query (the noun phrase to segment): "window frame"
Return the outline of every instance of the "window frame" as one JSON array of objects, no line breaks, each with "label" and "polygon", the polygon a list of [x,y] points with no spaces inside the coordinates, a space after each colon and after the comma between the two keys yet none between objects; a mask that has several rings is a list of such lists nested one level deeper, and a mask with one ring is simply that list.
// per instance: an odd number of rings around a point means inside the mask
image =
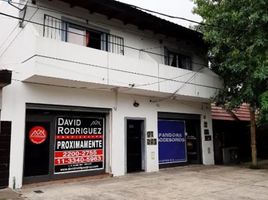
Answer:
[{"label": "window frame", "polygon": [[[177,51],[171,50],[165,47],[165,65],[169,65],[169,66],[178,68],[182,69],[191,70],[192,72],[193,68],[192,56],[188,54],[182,53]],[[175,57],[176,61],[176,66],[172,65],[171,60],[170,62],[171,56],[171,55]],[[184,62],[184,67],[183,65]],[[188,63],[187,61],[188,59]]]},{"label": "window frame", "polygon": [[[94,35],[95,34],[99,34],[99,36],[97,35],[95,36],[100,38],[100,44],[97,43],[96,40],[93,42],[92,46],[88,45],[86,45],[86,41],[82,46],[96,49],[104,51],[121,55],[125,55],[125,45],[124,38],[116,35],[110,34],[109,30],[98,27],[94,25],[88,23],[88,21],[84,23],[80,21],[75,21],[74,19],[70,19],[64,16],[61,16],[61,18],[59,18],[46,14],[44,14],[43,29],[43,37],[48,37],[46,38],[54,39],[66,42],[68,42],[68,27],[70,27],[79,30],[85,31],[85,38],[87,34],[86,32],[88,32]],[[54,30],[58,29],[58,31]]]},{"label": "window frame", "polygon": [[[120,36],[110,34],[110,30],[106,29],[89,24],[84,24],[80,22],[76,21],[73,20],[63,16],[61,18],[63,26],[62,31],[63,29],[62,37],[63,35],[62,41],[68,42],[67,36],[68,32],[68,25],[70,24],[71,26],[78,27],[78,29],[82,30],[83,29],[86,31],[91,32],[100,33],[100,37],[101,39],[100,44],[100,48],[99,50],[105,51],[118,54],[120,55],[124,55],[125,53],[125,45],[124,38]],[[117,44],[112,41],[108,41],[112,39],[113,38],[118,39],[120,40],[118,44]],[[113,47],[116,46],[118,47]]]},{"label": "window frame", "polygon": [[[83,26],[79,24],[75,24],[75,23],[63,20],[63,22],[65,25],[65,36],[64,41],[67,42],[68,42],[68,28],[72,28],[83,31],[84,29],[85,33],[91,33],[91,32],[95,33],[100,34],[100,46],[99,50],[108,51],[107,45],[108,46],[107,36],[109,33],[104,32],[97,30],[89,28],[85,26]],[[88,47],[86,44],[85,47]],[[88,48],[92,48],[94,47],[90,47]],[[95,48],[93,49],[97,49],[99,48]],[[83,36],[86,37],[86,35]],[[106,39],[101,39],[104,38]]]}]

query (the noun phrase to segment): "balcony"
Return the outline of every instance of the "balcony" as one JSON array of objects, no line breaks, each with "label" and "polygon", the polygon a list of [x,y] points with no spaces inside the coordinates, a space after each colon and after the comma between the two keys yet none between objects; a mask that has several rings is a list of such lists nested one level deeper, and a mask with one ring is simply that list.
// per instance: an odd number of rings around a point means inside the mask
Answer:
[{"label": "balcony", "polygon": [[[25,28],[24,41],[31,40],[31,52],[26,53],[26,55],[32,55],[24,59],[22,66],[18,71],[20,71],[20,77],[22,81],[27,82],[77,88],[83,88],[108,91],[117,88],[119,92],[158,97],[168,97],[192,100],[202,100],[206,101],[213,96],[222,85],[218,77],[207,69],[195,71],[172,67],[152,61],[148,61],[127,56],[124,52],[124,40],[122,38],[108,34],[100,37],[101,44],[96,46],[101,48],[88,47],[81,45],[77,45],[76,42],[67,42],[63,39],[63,35],[66,34],[66,26],[62,26],[61,22],[53,21],[43,22],[49,24],[43,28],[43,34],[34,34],[32,30],[35,29],[34,25],[29,25]],[[46,29],[46,27],[57,27],[56,31],[52,32],[53,29]],[[79,40],[79,38],[75,38],[73,41]]]},{"label": "balcony", "polygon": [[68,20],[61,19],[47,15],[45,13],[44,17],[43,34],[44,37],[56,40],[64,41],[70,43],[101,50],[113,53],[124,55],[124,38],[108,33],[108,31],[99,30],[93,27],[89,27],[84,24],[79,24],[79,23]]}]

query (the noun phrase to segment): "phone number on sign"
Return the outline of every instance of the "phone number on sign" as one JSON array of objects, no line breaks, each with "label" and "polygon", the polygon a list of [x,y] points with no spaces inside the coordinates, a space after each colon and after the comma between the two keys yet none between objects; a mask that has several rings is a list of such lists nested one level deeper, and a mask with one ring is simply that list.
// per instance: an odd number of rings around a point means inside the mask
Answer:
[{"label": "phone number on sign", "polygon": [[56,158],[55,161],[55,165],[59,165],[72,164],[87,163],[96,162],[102,162],[103,160],[103,156],[92,156],[90,157],[80,157],[64,158]]},{"label": "phone number on sign", "polygon": [[55,158],[66,158],[79,157],[90,156],[97,155],[101,155],[103,154],[103,150],[99,149],[101,150],[87,150],[71,151],[59,151],[55,152]]}]

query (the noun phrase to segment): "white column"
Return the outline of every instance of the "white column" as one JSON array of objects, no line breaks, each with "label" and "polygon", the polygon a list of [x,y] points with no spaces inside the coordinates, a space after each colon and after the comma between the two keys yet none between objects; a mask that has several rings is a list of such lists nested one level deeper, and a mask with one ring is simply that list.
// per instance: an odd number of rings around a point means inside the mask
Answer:
[{"label": "white column", "polygon": [[[209,103],[205,104],[205,102],[202,106],[203,111],[203,115],[201,115],[201,128],[202,148],[203,164],[206,165],[214,165],[214,154],[213,137],[212,122],[211,111],[211,107]],[[207,135],[205,135],[205,129],[208,129],[209,134]],[[206,136],[211,137],[211,140],[206,140],[205,138]],[[207,123],[207,127],[204,127],[204,123]]]},{"label": "white column", "polygon": [[20,92],[21,87],[21,82],[14,82],[8,86],[3,89],[3,98],[2,105],[1,120],[12,121],[11,140],[10,165],[9,187],[14,189],[22,187],[23,175],[23,168],[24,148],[24,144],[25,144],[24,140],[25,132],[24,134],[25,126],[25,104],[22,92]]}]

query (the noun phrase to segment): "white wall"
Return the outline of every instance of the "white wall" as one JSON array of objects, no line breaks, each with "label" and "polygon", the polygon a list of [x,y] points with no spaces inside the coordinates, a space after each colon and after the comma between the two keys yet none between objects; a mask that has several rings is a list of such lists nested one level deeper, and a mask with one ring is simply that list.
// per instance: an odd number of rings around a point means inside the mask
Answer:
[{"label": "white wall", "polygon": [[[99,87],[115,87],[124,88],[124,90],[134,92],[136,88],[138,94],[143,94],[148,95],[148,91],[153,92],[152,96],[169,95],[180,88],[176,95],[202,99],[207,102],[217,91],[217,89],[221,87],[221,83],[217,76],[212,75],[200,72],[195,72],[178,68],[171,67],[153,62],[120,55],[81,46],[73,44],[45,38],[31,34],[33,26],[29,25],[21,36],[25,35],[24,39],[20,41],[20,45],[25,47],[24,51],[20,54],[12,57],[18,61],[24,61],[20,66],[14,66],[14,72],[20,75],[20,80],[27,82],[47,83],[57,85],[62,85],[71,84],[76,87],[92,87],[92,84],[99,84]],[[66,83],[69,81],[75,81],[72,83]],[[134,84],[133,88],[129,87]]]},{"label": "white wall", "polygon": [[[193,66],[195,70],[201,69],[199,64],[205,64],[206,60],[203,50],[190,41],[179,41],[174,38],[168,38],[161,35],[156,35],[149,31],[141,31],[132,25],[125,25],[121,22],[117,20],[107,20],[107,17],[96,14],[90,14],[87,10],[80,8],[70,8],[70,6],[60,1],[42,1],[41,6],[44,5],[53,9],[61,9],[61,13],[35,8],[35,5],[30,5],[27,10],[26,19],[42,24],[40,26],[24,22],[24,29],[20,29],[15,41],[11,43],[9,48],[0,59],[0,65],[4,66],[16,73],[20,73],[22,77],[20,80],[31,82],[39,82],[48,81],[48,78],[56,78],[76,81],[77,87],[84,87],[84,84],[78,86],[77,84],[85,81],[91,83],[104,84],[114,87],[120,87],[127,88],[134,83],[136,89],[145,91],[145,95],[149,91],[153,92],[173,94],[178,88],[180,88],[176,95],[183,97],[184,96],[199,98],[208,101],[217,91],[221,87],[221,83],[216,75],[207,69],[204,69],[199,73],[163,65],[164,61],[163,57],[158,56],[126,48],[125,56],[118,55],[55,40],[43,38],[43,27],[44,13],[58,18],[65,17],[82,24],[88,24],[88,26],[110,30],[110,33],[124,37],[126,45],[132,46],[139,49],[148,49],[156,53],[163,54],[164,46],[169,46],[182,52],[191,54],[194,62],[200,63]],[[36,54],[84,63],[88,63],[91,65],[99,65],[102,69],[88,66],[82,68],[80,64],[73,64],[60,62],[54,59],[38,59],[38,61],[30,58]],[[68,15],[68,12],[72,13],[75,17]],[[58,80],[52,83],[57,84]],[[161,45],[160,38],[163,42]]]},{"label": "white wall", "polygon": [[[214,160],[214,149],[213,140],[212,123],[211,108],[210,103],[204,103],[203,105],[202,103],[203,116],[201,116],[201,130],[202,148],[202,152],[203,164],[208,165],[212,165],[215,163]],[[205,138],[204,129],[208,129],[209,131],[209,135],[211,136],[211,140],[210,141],[206,141]],[[207,128],[204,127],[204,122],[207,122]]]},{"label": "white wall", "polygon": [[[8,17],[1,15],[0,16],[0,22],[1,26],[0,33],[0,70],[1,68],[6,69],[7,67],[3,64],[8,64],[6,63],[1,62],[1,56],[8,47],[12,42],[20,30],[18,20]],[[19,13],[17,9],[11,6],[6,2],[0,2],[0,11],[3,13],[17,17],[18,17]],[[19,0],[15,0],[11,2],[17,3]],[[9,64],[11,61],[10,59]]]},{"label": "white wall", "polygon": [[[165,101],[157,103],[151,103],[150,98],[134,95],[118,94],[117,99],[114,92],[104,92],[82,89],[78,89],[63,87],[56,87],[33,84],[26,84],[19,81],[13,81],[13,83],[3,89],[3,107],[1,116],[1,120],[8,120],[12,121],[11,154],[10,177],[10,186],[12,188],[14,179],[17,188],[20,188],[22,184],[23,170],[24,137],[25,123],[25,115],[26,103],[33,103],[57,105],[62,105],[107,108],[112,109],[111,122],[111,129],[110,133],[111,143],[111,152],[107,152],[107,156],[111,154],[111,173],[116,176],[124,175],[126,163],[125,157],[126,152],[125,145],[125,118],[145,118],[146,127],[146,131],[153,131],[157,138],[157,112],[187,113],[207,115],[207,120],[211,125],[211,118],[206,113],[210,111],[203,110],[202,104],[198,103],[178,101]],[[145,164],[147,172],[158,171],[158,146],[146,146],[146,162]],[[213,155],[212,142],[203,142],[203,160],[204,164],[213,164]],[[135,100],[141,104],[138,108],[134,107],[133,104]],[[209,147],[211,148],[210,154],[206,151]],[[212,131],[211,127],[208,128]],[[155,155],[154,159],[152,155]]]},{"label": "white wall", "polygon": [[[60,1],[44,1],[40,0],[42,1],[37,1],[37,5],[48,7],[50,7],[55,10],[59,10],[62,12],[44,10],[35,8],[34,9],[35,5],[30,5],[32,6],[27,8],[26,19],[43,24],[44,18],[44,13],[60,19],[63,17],[68,18],[74,22],[85,26],[107,30],[112,34],[120,36],[124,38],[125,46],[125,55],[137,59],[141,59],[160,63],[164,65],[164,57],[155,55],[147,53],[129,48],[128,47],[133,47],[137,49],[150,51],[157,54],[164,55],[164,46],[167,46],[174,50],[191,55],[194,63],[193,69],[199,69],[203,65],[207,64],[205,53],[197,45],[190,41],[178,41],[177,39],[164,36],[164,35],[155,34],[148,30],[143,31],[139,30],[136,26],[128,24],[124,25],[121,21],[113,19],[107,21],[107,17],[99,14],[91,14],[85,9],[78,7],[72,8],[67,4]],[[35,25],[35,27],[38,31],[40,35],[43,35],[43,27],[39,25]],[[23,24],[27,26],[27,21]],[[162,41],[160,44],[160,40]]]},{"label": "white wall", "polygon": [[[192,86],[197,83],[207,84],[211,86],[221,86],[217,76],[205,73],[196,73],[159,64],[162,60],[154,56],[127,49],[125,56],[115,55],[75,45],[43,38],[42,33],[43,27],[25,23],[25,28],[20,30],[17,38],[6,52],[0,59],[0,63],[6,67],[13,70],[12,83],[2,89],[2,103],[1,120],[8,120],[12,122],[10,177],[9,186],[18,188],[22,187],[23,168],[25,117],[26,103],[31,103],[106,108],[112,109],[110,120],[110,141],[111,151],[106,154],[111,156],[110,161],[111,173],[117,176],[125,174],[125,158],[126,150],[124,145],[126,140],[124,126],[125,118],[145,118],[146,131],[153,131],[157,134],[157,112],[164,112],[198,114],[206,117],[211,132],[211,119],[209,109],[205,108],[202,102],[208,102],[210,97],[214,94],[215,89],[211,90],[207,87]],[[173,44],[175,40],[159,35],[155,35],[149,31],[138,31],[137,27],[130,25],[125,25],[121,22],[116,20],[107,21],[107,17],[95,14],[90,15],[88,11],[80,8],[72,9],[69,5],[56,1],[44,1],[45,5],[54,8],[64,8],[66,12],[71,11],[75,15],[88,19],[89,26],[97,26],[108,29],[111,33],[125,38],[125,44],[141,49],[154,47],[153,52],[162,53],[164,44]],[[122,91],[136,91],[128,88],[129,83],[141,84],[160,80],[160,74],[165,78],[172,78],[187,73],[196,75],[190,84],[186,77],[179,79],[186,84],[171,81],[163,82],[153,85],[143,87],[135,94],[123,94]],[[158,146],[146,146],[146,172],[158,171]],[[166,99],[157,103],[150,102],[151,97],[155,95],[166,97],[182,86],[179,95],[193,97],[201,97],[196,102],[172,100]],[[95,70],[91,67],[85,66],[78,63],[72,64],[57,60],[35,59],[25,60],[36,54],[41,54],[66,58],[79,62],[102,65],[102,69]],[[204,141],[203,128],[202,130],[203,164],[214,164],[212,141]],[[188,52],[192,52],[193,58],[201,62],[205,62],[202,52],[190,45],[186,46],[183,42],[173,47]],[[36,22],[43,23],[44,11],[31,8],[27,10],[26,18]],[[109,86],[128,90],[120,90],[118,97]],[[111,73],[110,68],[116,68],[127,73]],[[50,15],[61,18],[62,14],[45,11]],[[138,73],[149,75],[156,75],[156,78],[145,78]],[[135,100],[141,104],[138,108],[132,107]],[[89,87],[88,83],[97,90],[81,89]],[[63,15],[78,21],[80,20],[67,15]],[[155,92],[150,98],[149,92]],[[160,44],[159,39],[163,39],[163,44]],[[106,89],[100,89],[104,85]],[[86,23],[85,19],[80,21]],[[22,81],[34,82],[27,83]],[[128,75],[131,71],[132,75]]]}]

